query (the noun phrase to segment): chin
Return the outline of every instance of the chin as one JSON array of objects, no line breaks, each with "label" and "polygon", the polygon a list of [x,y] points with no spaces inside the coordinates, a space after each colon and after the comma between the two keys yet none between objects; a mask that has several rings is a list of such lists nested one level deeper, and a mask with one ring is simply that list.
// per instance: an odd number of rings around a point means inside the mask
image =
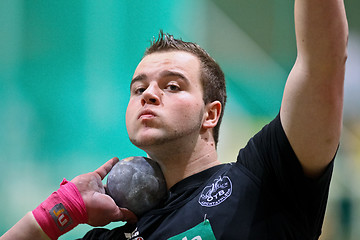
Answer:
[{"label": "chin", "polygon": [[148,150],[150,150],[151,147],[155,147],[162,146],[165,144],[170,142],[171,140],[171,138],[162,136],[153,136],[146,135],[148,136],[143,136],[134,138],[130,138],[131,143],[135,145],[137,147],[145,151]]},{"label": "chin", "polygon": [[156,145],[158,141],[159,143],[159,139],[152,136],[144,136],[140,137],[130,138],[131,143],[138,147],[142,149],[144,147],[155,145]]}]

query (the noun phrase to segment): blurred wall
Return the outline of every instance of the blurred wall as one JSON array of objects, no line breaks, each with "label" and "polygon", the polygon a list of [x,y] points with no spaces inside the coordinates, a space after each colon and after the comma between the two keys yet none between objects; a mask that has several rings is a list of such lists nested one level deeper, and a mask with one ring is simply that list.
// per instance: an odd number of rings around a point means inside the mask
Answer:
[{"label": "blurred wall", "polygon": [[[229,96],[220,136],[219,151],[220,159],[225,162],[234,161],[238,151],[256,131],[275,116],[279,110],[283,87],[296,56],[293,20],[293,1],[269,0],[237,1],[233,0],[135,1],[48,1],[0,0],[0,148],[1,180],[0,187],[0,234],[4,233],[26,213],[34,208],[57,188],[63,177],[70,179],[80,174],[92,171],[114,155],[120,158],[145,154],[131,145],[127,137],[124,116],[129,94],[129,82],[144,50],[161,29],[185,40],[199,43],[219,62],[225,72]],[[346,0],[350,30],[349,53],[346,76],[343,142],[339,150],[324,228],[323,239],[358,239],[360,235],[357,226],[360,220],[359,205],[359,191],[355,186],[359,179],[360,120],[359,93],[360,40],[359,1]],[[61,239],[73,239],[81,236],[91,228],[84,225],[65,235]],[[118,226],[113,222],[110,227]]]}]

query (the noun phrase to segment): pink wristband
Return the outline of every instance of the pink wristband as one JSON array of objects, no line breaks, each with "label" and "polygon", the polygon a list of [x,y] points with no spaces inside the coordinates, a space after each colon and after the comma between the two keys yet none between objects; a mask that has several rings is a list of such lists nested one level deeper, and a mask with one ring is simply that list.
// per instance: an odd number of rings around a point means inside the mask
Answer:
[{"label": "pink wristband", "polygon": [[88,219],[85,204],[82,198],[80,193],[75,184],[64,179],[60,185],[60,187],[57,191],[52,193],[49,197],[36,208],[32,212],[36,220],[44,232],[52,239],[58,239],[58,237],[74,228],[76,226],[81,223],[86,223]]}]

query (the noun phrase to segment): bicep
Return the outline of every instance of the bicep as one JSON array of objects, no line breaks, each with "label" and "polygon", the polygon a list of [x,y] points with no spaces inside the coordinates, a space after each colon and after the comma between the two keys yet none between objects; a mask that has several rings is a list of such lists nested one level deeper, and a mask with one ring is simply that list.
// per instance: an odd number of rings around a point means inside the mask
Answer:
[{"label": "bicep", "polygon": [[342,124],[343,88],[344,69],[339,68],[336,72],[329,69],[328,73],[313,70],[305,64],[298,60],[290,74],[285,87],[280,114],[281,119],[285,133],[306,174],[310,176],[317,176],[323,171],[334,156],[339,142]]}]

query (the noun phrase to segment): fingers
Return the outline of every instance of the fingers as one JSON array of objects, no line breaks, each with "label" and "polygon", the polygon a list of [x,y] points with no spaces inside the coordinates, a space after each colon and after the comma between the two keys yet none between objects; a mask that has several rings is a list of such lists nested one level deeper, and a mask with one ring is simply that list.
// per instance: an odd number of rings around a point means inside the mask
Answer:
[{"label": "fingers", "polygon": [[126,221],[132,223],[137,223],[137,218],[135,214],[126,208],[122,208],[118,207],[114,201],[110,196],[98,193],[94,193],[92,197],[91,201],[88,201],[89,205],[87,205],[88,220],[88,224],[92,226],[103,226],[111,222],[120,221]]},{"label": "fingers", "polygon": [[115,202],[110,196],[106,195],[98,195],[98,197],[102,199],[102,206],[105,206],[105,201],[108,205],[106,206],[108,206],[107,211],[103,211],[102,214],[103,216],[104,212],[108,212],[110,217],[111,221],[126,221],[130,223],[136,223],[138,220],[137,216],[131,211],[130,210],[126,208],[118,207]]},{"label": "fingers", "polygon": [[119,160],[117,157],[115,157],[111,159],[104,164],[96,170],[94,172],[98,174],[101,178],[102,181],[108,173],[109,173],[112,168]]},{"label": "fingers", "polygon": [[119,212],[120,212],[119,216],[119,220],[121,221],[125,221],[131,223],[136,223],[138,220],[137,216],[131,211],[126,208],[119,208]]}]

